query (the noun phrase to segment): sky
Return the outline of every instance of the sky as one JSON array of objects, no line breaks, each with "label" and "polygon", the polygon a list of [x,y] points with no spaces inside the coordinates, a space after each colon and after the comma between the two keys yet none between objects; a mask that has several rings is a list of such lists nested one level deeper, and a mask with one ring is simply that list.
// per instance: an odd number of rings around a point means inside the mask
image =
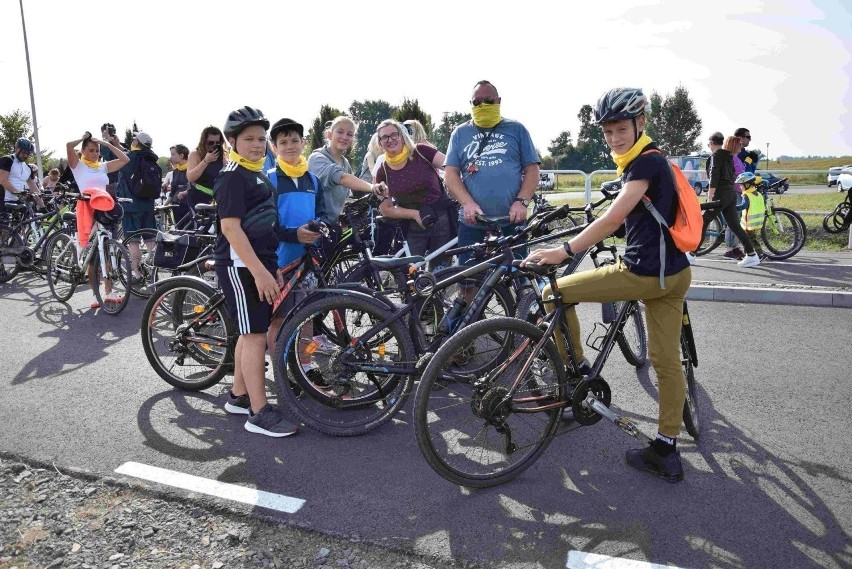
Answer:
[{"label": "sky", "polygon": [[[852,10],[848,1],[812,0],[684,2],[680,0],[599,0],[595,2],[411,1],[208,1],[82,2],[71,0],[23,0],[40,146],[61,157],[65,143],[112,121],[122,133],[134,121],[154,138],[154,151],[163,156],[177,142],[194,148],[205,125],[222,126],[229,111],[247,105],[260,108],[273,121],[286,116],[310,126],[324,103],[345,111],[354,100],[383,100],[399,105],[405,97],[416,100],[437,124],[444,112],[468,112],[473,84],[484,78],[496,85],[502,98],[501,115],[524,123],[542,155],[561,131],[569,130],[577,140],[579,109],[612,87],[629,86],[668,95],[681,84],[689,93],[703,122],[702,144],[716,129],[727,135],[742,125],[752,130],[752,146],[771,156],[852,155]],[[3,0],[5,26],[0,38],[0,114],[31,109],[19,0]]]}]

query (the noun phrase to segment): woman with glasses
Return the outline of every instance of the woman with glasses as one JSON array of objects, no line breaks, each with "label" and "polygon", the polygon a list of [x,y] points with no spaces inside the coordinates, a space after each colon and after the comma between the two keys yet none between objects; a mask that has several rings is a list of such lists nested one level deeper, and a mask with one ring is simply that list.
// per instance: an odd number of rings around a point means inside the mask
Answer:
[{"label": "woman with glasses", "polygon": [[214,126],[209,126],[203,129],[197,147],[189,155],[187,162],[186,178],[190,185],[188,192],[178,205],[185,205],[192,208],[201,203],[208,204],[212,201],[215,181],[227,161],[227,153],[224,148],[225,140],[221,130]]},{"label": "woman with glasses", "polygon": [[450,203],[437,172],[444,164],[445,155],[429,144],[415,144],[402,125],[393,119],[388,119],[380,123],[377,131],[379,143],[385,151],[385,159],[376,175],[376,181],[387,183],[389,198],[384,199],[380,206],[381,213],[387,218],[405,220],[404,229],[412,255],[424,255],[428,251],[434,250],[453,238],[449,215]]}]

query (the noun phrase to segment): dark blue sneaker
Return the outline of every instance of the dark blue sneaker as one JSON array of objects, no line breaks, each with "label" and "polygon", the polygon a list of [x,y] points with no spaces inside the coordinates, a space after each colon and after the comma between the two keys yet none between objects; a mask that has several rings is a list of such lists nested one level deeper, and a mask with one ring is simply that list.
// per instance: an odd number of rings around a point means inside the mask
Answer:
[{"label": "dark blue sneaker", "polygon": [[659,477],[672,483],[677,482],[683,479],[684,475],[679,452],[675,451],[665,457],[658,454],[652,447],[648,446],[641,449],[631,449],[626,452],[626,460],[629,465],[640,470],[652,473]]},{"label": "dark blue sneaker", "polygon": [[231,390],[229,390],[226,395],[226,402],[224,407],[227,412],[231,414],[248,415],[250,408],[250,401],[247,393],[236,397],[232,396]]},{"label": "dark blue sneaker", "polygon": [[245,425],[247,431],[277,438],[289,436],[298,433],[298,426],[291,423],[282,417],[278,409],[271,404],[267,404],[258,413],[254,414],[250,413]]}]

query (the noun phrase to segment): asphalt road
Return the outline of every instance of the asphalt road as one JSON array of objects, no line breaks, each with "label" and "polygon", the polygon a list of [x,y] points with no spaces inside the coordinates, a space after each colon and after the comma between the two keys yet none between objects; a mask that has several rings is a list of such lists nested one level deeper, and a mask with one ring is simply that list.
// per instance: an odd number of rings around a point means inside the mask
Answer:
[{"label": "asphalt road", "polygon": [[[570,550],[686,567],[842,567],[852,562],[852,479],[849,402],[852,396],[847,363],[852,327],[849,310],[699,302],[690,304],[699,350],[703,438],[697,446],[684,431],[678,443],[687,469],[685,481],[673,486],[626,467],[623,452],[639,443],[606,423],[569,431],[556,439],[540,460],[517,480],[501,487],[471,492],[452,485],[433,473],[419,454],[410,422],[410,402],[393,423],[360,438],[332,438],[307,430],[292,438],[272,440],[245,432],[239,418],[227,416],[221,408],[224,383],[201,393],[176,392],[155,375],[144,358],[138,332],[143,303],[134,297],[123,315],[113,317],[88,310],[91,293],[81,289],[68,304],[53,302],[45,284],[32,276],[21,276],[0,288],[2,362],[0,409],[3,419],[2,451],[108,475],[125,462],[132,461],[306,500],[294,515],[233,505],[234,509],[331,534],[347,536],[449,558],[477,560],[505,567],[564,567]],[[629,367],[616,350],[603,372],[613,389],[613,403],[652,433],[656,416],[654,373]],[[581,306],[584,323],[592,320],[599,310]]]}]

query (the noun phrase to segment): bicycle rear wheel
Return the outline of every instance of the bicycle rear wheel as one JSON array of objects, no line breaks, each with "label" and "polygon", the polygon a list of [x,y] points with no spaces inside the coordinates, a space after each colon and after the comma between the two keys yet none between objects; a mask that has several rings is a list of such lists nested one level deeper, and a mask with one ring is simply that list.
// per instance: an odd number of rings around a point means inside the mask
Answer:
[{"label": "bicycle rear wheel", "polygon": [[707,226],[702,237],[702,240],[695,252],[696,256],[702,256],[712,251],[720,245],[724,239],[725,229],[725,225],[723,224],[721,214],[719,214],[712,219]]},{"label": "bicycle rear wheel", "polygon": [[73,241],[73,237],[64,233],[57,233],[49,239],[47,247],[47,280],[54,298],[62,302],[67,301],[73,294],[78,283],[78,259],[76,247]]},{"label": "bicycle rear wheel", "polygon": [[[116,315],[123,311],[129,301],[130,295],[131,264],[129,252],[121,243],[113,239],[106,239],[103,243],[103,255],[106,265],[102,274],[100,255],[96,252],[92,262],[92,272],[91,283],[94,294],[104,312],[111,315]],[[104,290],[105,296],[101,290],[101,281],[103,281],[105,289],[109,285],[110,291]]]},{"label": "bicycle rear wheel", "polygon": [[[374,324],[388,320],[392,314],[384,305],[359,297],[323,296],[303,306],[286,321],[276,341],[273,358],[273,366],[280,402],[310,428],[334,436],[350,436],[363,434],[388,422],[399,410],[409,395],[413,381],[412,376],[387,371],[387,366],[404,366],[414,370],[414,348],[404,324],[397,319],[361,345],[350,348],[352,339],[361,337]],[[313,329],[317,318],[322,318],[323,328],[336,330],[336,338],[331,338]],[[322,343],[315,336],[325,337]],[[307,371],[303,366],[312,366]]]},{"label": "bicycle rear wheel", "polygon": [[[415,429],[420,450],[432,469],[450,482],[468,487],[482,488],[504,483],[515,478],[534,463],[546,449],[556,432],[562,408],[538,409],[549,404],[566,402],[568,390],[564,369],[555,343],[548,341],[520,382],[515,392],[511,391],[536,342],[542,338],[544,332],[530,323],[514,318],[502,317],[475,323],[452,336],[436,353],[424,371],[415,396]],[[494,341],[493,336],[509,338],[513,352],[501,361],[509,365],[481,374],[467,374],[468,365],[458,366],[457,355],[466,351],[469,344],[478,344],[477,356],[493,361],[495,353],[504,351],[502,343]],[[473,360],[468,366],[477,367]]]},{"label": "bicycle rear wheel", "polygon": [[760,239],[768,251],[767,256],[774,260],[782,260],[793,256],[803,248],[807,235],[805,223],[799,214],[786,208],[773,207],[774,224],[768,212],[760,232]]},{"label": "bicycle rear wheel", "polygon": [[[0,283],[4,283],[15,277],[21,269],[18,256],[10,252],[8,253],[4,252],[0,257]],[[20,236],[16,233],[10,233],[3,238],[2,248],[14,248],[19,249],[23,246],[23,242]]]},{"label": "bicycle rear wheel", "polygon": [[852,206],[846,202],[842,202],[837,206],[833,212],[825,216],[823,220],[823,227],[826,232],[834,234],[847,230],[852,222],[852,215],[849,214],[852,212]]},{"label": "bicycle rear wheel", "polygon": [[[633,302],[633,306],[630,310],[626,317],[626,321],[621,333],[617,337],[617,342],[622,353],[627,361],[635,367],[640,368],[646,364],[648,352],[646,331],[641,306],[638,302]],[[624,302],[615,302],[616,312],[620,311]]]},{"label": "bicycle rear wheel", "polygon": [[194,279],[177,277],[159,286],[148,301],[143,311],[140,333],[146,358],[156,373],[172,386],[183,390],[198,391],[216,385],[233,367],[233,326],[226,314],[222,293]]}]

